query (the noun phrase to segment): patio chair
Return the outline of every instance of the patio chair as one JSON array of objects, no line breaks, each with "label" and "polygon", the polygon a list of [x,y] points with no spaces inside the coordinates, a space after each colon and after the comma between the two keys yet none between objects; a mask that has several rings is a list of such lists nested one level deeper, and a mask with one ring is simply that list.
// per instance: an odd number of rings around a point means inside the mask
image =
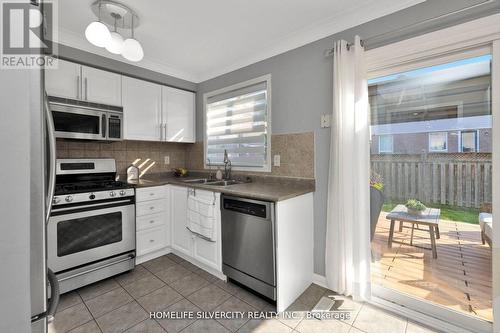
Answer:
[{"label": "patio chair", "polygon": [[493,221],[491,211],[492,213],[492,208],[490,203],[485,203],[481,205],[481,212],[479,215],[479,222],[481,230],[481,238],[483,245],[487,242],[490,247],[492,247],[492,225]]}]

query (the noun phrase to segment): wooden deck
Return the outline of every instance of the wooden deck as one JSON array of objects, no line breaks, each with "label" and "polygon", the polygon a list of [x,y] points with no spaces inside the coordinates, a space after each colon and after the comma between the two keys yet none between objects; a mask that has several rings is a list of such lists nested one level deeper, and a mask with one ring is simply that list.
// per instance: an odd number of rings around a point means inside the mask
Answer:
[{"label": "wooden deck", "polygon": [[401,233],[396,226],[394,236],[394,240],[404,244],[394,243],[390,250],[387,245],[390,223],[385,219],[386,213],[382,213],[378,223],[372,246],[374,260],[372,264],[372,276],[373,282],[419,298],[423,299],[460,311],[475,315],[487,320],[492,320],[492,274],[491,251],[488,245],[482,245],[479,225],[470,224],[441,220],[439,224],[441,238],[437,240],[437,259],[433,259],[430,248],[429,231],[415,229],[413,244],[429,248],[428,250],[409,245],[411,229],[405,227]]}]

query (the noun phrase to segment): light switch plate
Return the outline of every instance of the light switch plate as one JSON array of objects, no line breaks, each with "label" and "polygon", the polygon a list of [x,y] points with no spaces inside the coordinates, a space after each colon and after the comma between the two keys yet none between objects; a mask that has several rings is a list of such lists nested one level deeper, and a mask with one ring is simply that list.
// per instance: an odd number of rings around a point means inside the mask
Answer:
[{"label": "light switch plate", "polygon": [[327,114],[323,114],[321,117],[321,128],[330,128],[331,126],[331,115]]},{"label": "light switch plate", "polygon": [[274,155],[274,166],[279,167],[280,165],[280,155]]},{"label": "light switch plate", "polygon": [[169,155],[165,155],[164,158],[164,164],[166,165],[170,164],[170,160]]}]

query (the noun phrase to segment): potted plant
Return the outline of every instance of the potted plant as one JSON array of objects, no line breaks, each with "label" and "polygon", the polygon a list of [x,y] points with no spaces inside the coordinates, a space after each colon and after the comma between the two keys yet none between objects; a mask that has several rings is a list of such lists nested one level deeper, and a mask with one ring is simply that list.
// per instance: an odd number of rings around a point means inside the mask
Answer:
[{"label": "potted plant", "polygon": [[374,235],[379,216],[383,206],[385,198],[382,191],[384,187],[383,179],[380,175],[373,171],[372,170],[370,178],[370,214],[371,240],[373,240]]},{"label": "potted plant", "polygon": [[423,211],[427,210],[426,209],[426,206],[421,202],[415,199],[409,199],[406,203],[405,205],[409,214],[411,215],[418,216],[422,215]]}]

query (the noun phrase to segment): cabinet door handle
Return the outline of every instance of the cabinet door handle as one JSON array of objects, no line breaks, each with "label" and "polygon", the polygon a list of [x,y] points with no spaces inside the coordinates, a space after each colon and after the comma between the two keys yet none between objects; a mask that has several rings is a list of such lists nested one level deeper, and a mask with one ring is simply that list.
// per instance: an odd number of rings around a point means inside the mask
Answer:
[{"label": "cabinet door handle", "polygon": [[149,240],[150,243],[153,243],[154,241],[154,239]]},{"label": "cabinet door handle", "polygon": [[168,141],[167,132],[167,123],[164,123],[164,133],[165,141]]},{"label": "cabinet door handle", "polygon": [[85,92],[85,100],[88,100],[88,83],[87,78],[86,76],[84,80]]},{"label": "cabinet door handle", "polygon": [[81,99],[81,89],[80,85],[81,83],[81,79],[79,75],[78,75],[76,79],[76,85],[77,89],[76,94],[77,96],[76,97],[77,99]]}]

